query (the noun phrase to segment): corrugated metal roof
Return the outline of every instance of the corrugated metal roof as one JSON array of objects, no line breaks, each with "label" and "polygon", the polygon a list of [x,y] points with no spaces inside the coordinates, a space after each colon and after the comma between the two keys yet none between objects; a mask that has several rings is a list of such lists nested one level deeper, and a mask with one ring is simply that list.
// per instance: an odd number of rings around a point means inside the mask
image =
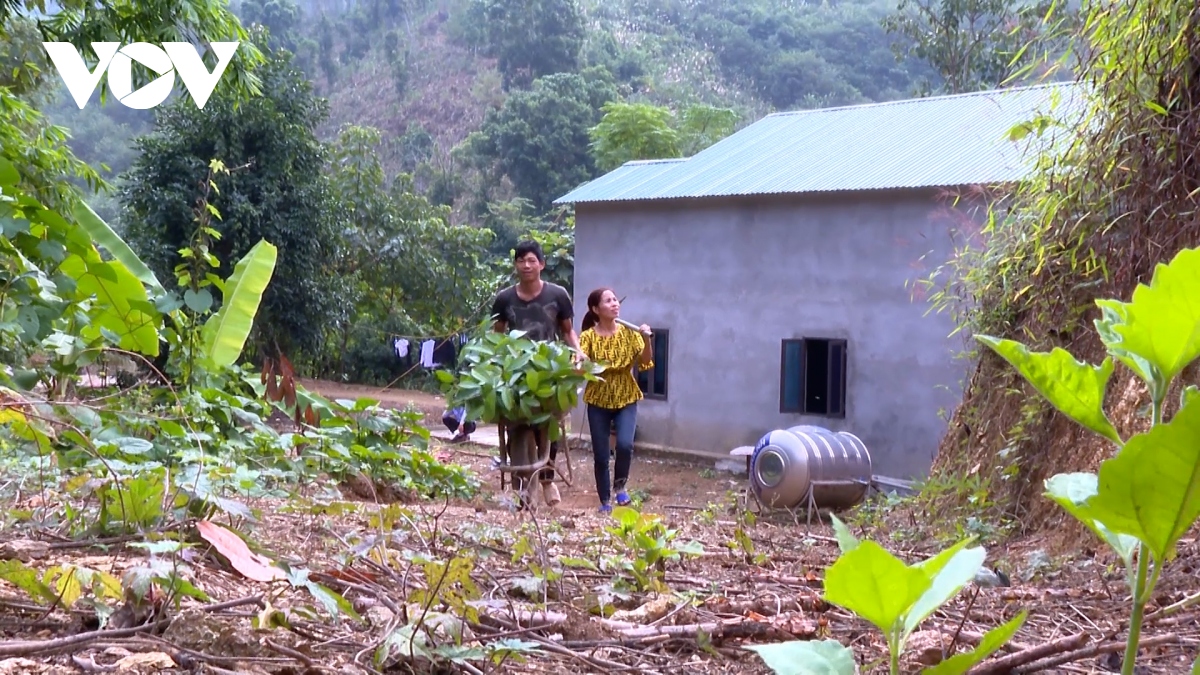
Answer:
[{"label": "corrugated metal roof", "polygon": [[1014,181],[1025,176],[1045,142],[1031,135],[1018,142],[1006,140],[1011,128],[1040,114],[1058,116],[1080,110],[1081,98],[1076,84],[1051,84],[1036,86],[845,107],[770,114],[688,159],[630,162],[562,196],[554,203],[573,203],[709,197],[757,194],[868,190],[984,184]]}]

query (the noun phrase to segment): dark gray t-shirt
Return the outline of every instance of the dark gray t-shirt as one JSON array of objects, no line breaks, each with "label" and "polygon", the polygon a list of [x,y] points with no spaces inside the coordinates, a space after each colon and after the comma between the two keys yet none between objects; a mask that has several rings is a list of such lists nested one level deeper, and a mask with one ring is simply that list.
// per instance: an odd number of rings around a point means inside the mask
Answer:
[{"label": "dark gray t-shirt", "polygon": [[492,307],[492,315],[495,319],[503,321],[507,324],[507,330],[517,330],[526,331],[526,338],[536,341],[551,341],[564,339],[560,326],[561,321],[573,319],[573,306],[569,293],[562,286],[549,282],[543,282],[543,287],[538,296],[527,303],[519,297],[515,285],[502,290],[497,294]]}]

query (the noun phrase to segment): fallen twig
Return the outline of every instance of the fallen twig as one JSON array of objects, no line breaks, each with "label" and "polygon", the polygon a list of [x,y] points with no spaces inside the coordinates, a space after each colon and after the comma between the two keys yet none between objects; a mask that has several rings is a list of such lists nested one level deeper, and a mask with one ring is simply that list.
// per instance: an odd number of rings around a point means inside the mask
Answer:
[{"label": "fallen twig", "polygon": [[617,672],[623,672],[636,670],[651,675],[662,675],[656,671],[647,670],[642,666],[631,666],[589,655],[580,654],[560,645],[535,635],[531,635],[529,639],[548,651],[580,660],[592,666],[602,668],[606,673]]},{"label": "fallen twig", "polygon": [[1145,623],[1151,623],[1170,616],[1200,602],[1200,593],[1196,593],[1181,600],[1158,610],[1146,616],[1144,620]]},{"label": "fallen twig", "polygon": [[809,579],[804,577],[800,577],[781,575],[751,574],[746,578],[758,583],[773,583],[788,586],[799,586],[809,588],[823,588],[823,579]]},{"label": "fallen twig", "polygon": [[973,675],[1006,674],[1018,667],[1057,653],[1077,649],[1088,642],[1088,637],[1087,633],[1079,633],[1039,645],[982,663],[970,672]]},{"label": "fallen twig", "polygon": [[546,611],[513,610],[507,613],[498,616],[484,611],[480,616],[480,620],[489,619],[508,628],[510,623],[515,622],[518,628],[534,629],[551,627],[565,622],[569,619],[565,613]]},{"label": "fallen twig", "polygon": [[290,657],[299,661],[309,668],[317,666],[312,659],[308,656],[299,651],[286,646],[275,643],[269,639],[265,639],[262,644],[267,648],[280,654]]},{"label": "fallen twig", "polygon": [[770,616],[792,611],[825,612],[831,607],[817,594],[808,595],[780,598],[758,598],[751,600],[729,600],[723,597],[710,597],[703,603],[702,607],[707,610],[719,613],[742,615],[752,612],[766,616]]},{"label": "fallen twig", "polygon": [[[983,641],[984,633],[964,629],[959,632],[959,641],[967,645],[974,647],[979,645]],[[1009,641],[1004,644],[1001,649],[1008,652],[1016,652],[1026,650],[1031,648],[1029,645],[1021,642]]]},{"label": "fallen twig", "polygon": [[[1081,649],[1044,658],[1013,669],[1012,672],[1020,674],[1033,673],[1083,659],[1101,655],[1101,654],[1121,652],[1126,648],[1126,640],[1095,644]],[[1167,634],[1144,639],[1139,642],[1139,648],[1145,648],[1157,646],[1179,640],[1178,636],[1174,634]]]},{"label": "fallen twig", "polygon": [[[726,638],[762,638],[782,640],[794,639],[799,636],[781,627],[742,618],[737,618],[705,623],[682,625],[644,626],[609,620],[601,620],[602,624],[617,633],[625,644],[657,641],[662,639],[695,638],[702,633],[710,635],[713,639]],[[816,625],[812,624],[812,633],[816,632]]]},{"label": "fallen twig", "polygon": [[67,650],[72,650],[85,643],[96,640],[131,636],[152,631],[161,628],[166,628],[171,621],[162,620],[155,623],[124,629],[91,631],[66,637],[48,640],[32,640],[12,641],[0,643],[0,657],[6,657],[27,656],[35,654],[48,655]]},{"label": "fallen twig", "polygon": [[261,609],[263,606],[262,599],[262,595],[253,595],[224,602],[204,606],[200,609],[206,613],[210,613],[252,604],[258,605]]}]

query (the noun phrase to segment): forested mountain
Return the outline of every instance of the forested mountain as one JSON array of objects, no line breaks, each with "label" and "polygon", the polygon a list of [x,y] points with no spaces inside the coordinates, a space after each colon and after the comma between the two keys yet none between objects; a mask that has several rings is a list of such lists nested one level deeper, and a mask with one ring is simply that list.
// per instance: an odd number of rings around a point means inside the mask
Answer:
[{"label": "forested mountain", "polygon": [[[287,273],[268,288],[257,334],[266,346],[291,353],[307,372],[378,381],[396,373],[386,335],[445,333],[476,319],[479,305],[509,268],[504,258],[520,236],[537,236],[550,253],[549,274],[569,285],[573,255],[573,217],[569,208],[552,208],[553,199],[629,159],[688,156],[775,110],[836,106],[998,86],[1020,67],[1010,57],[1043,31],[1047,7],[1007,0],[233,0],[232,8],[249,31],[240,59],[257,48],[266,56],[262,96],[239,106],[223,80],[202,112],[177,91],[174,103],[149,111],[133,111],[113,101],[79,110],[56,77],[35,77],[25,88],[49,120],[70,130],[72,149],[117,189],[93,195],[91,203],[162,276],[170,276],[182,248],[192,246],[200,197],[210,179],[221,186],[214,208],[228,216],[212,249],[226,262],[241,257],[260,236],[280,244]],[[0,87],[8,65],[35,61],[41,49],[32,21],[13,20],[10,44],[0,45]]]},{"label": "forested mountain", "polygon": [[[893,0],[843,0],[832,2],[680,0],[530,0],[522,3],[505,0],[239,0],[232,6],[245,24],[260,23],[270,29],[272,44],[293,51],[296,63],[313,82],[315,93],[329,100],[329,115],[317,132],[328,141],[346,124],[374,127],[383,133],[379,154],[386,173],[413,172],[416,186],[438,203],[453,204],[456,221],[491,217],[488,206],[522,197],[538,212],[554,197],[600,171],[589,156],[587,130],[599,121],[603,103],[616,99],[669,107],[677,113],[693,104],[732,109],[738,127],[771,111],[896,99],[913,95],[923,83],[938,79],[934,69],[919,60],[898,62],[881,22],[895,7]],[[84,160],[106,163],[113,178],[128,167],[137,151],[130,140],[152,128],[153,114],[109,104],[100,116],[95,105],[79,112],[63,91],[47,113],[74,133],[73,147]],[[535,87],[535,79],[558,74],[558,78]],[[535,150],[547,155],[520,166]],[[111,203],[100,206],[109,216],[117,215]]]}]

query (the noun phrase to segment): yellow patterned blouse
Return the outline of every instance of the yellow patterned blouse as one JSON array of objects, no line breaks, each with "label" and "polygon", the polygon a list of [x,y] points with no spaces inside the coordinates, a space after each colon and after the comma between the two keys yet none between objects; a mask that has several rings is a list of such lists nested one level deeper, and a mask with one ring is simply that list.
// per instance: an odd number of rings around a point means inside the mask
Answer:
[{"label": "yellow patterned blouse", "polygon": [[[612,336],[601,336],[591,328],[582,332],[579,338],[580,350],[590,359],[608,367],[599,376],[603,380],[589,382],[584,393],[584,401],[589,404],[612,410],[619,409],[643,399],[643,395],[631,371],[645,347],[644,338],[640,332],[619,324],[619,330]],[[653,368],[653,361],[638,367],[643,371]]]}]

